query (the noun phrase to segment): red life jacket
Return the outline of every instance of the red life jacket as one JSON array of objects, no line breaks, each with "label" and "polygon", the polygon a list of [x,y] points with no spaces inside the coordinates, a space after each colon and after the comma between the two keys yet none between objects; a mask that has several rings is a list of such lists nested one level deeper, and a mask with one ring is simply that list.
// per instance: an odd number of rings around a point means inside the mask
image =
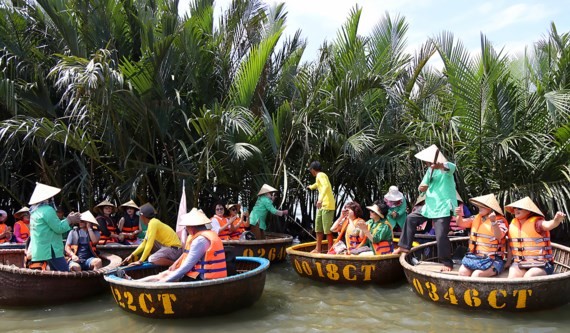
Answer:
[{"label": "red life jacket", "polygon": [[[241,225],[235,231],[231,232],[230,237],[230,239],[235,240],[239,240],[239,239],[241,235],[245,230],[245,226]],[[240,217],[237,217],[233,222],[232,224],[235,226],[239,225],[242,221]]]},{"label": "red life jacket", "polygon": [[[361,237],[360,234],[356,235],[352,234],[358,221],[364,219],[358,218],[351,223],[349,219],[346,228],[345,240],[346,242],[348,254],[350,251],[362,246],[365,244],[367,238],[365,237]],[[352,228],[349,228],[349,223]]]},{"label": "red life jacket", "polygon": [[[469,245],[469,252],[476,254],[484,254],[494,259],[499,258],[504,259],[506,254],[506,238],[496,239],[493,232],[490,220],[483,221],[481,215],[477,214],[472,222]],[[503,216],[497,216],[497,222],[502,221],[508,226],[508,223]]]},{"label": "red life jacket", "polygon": [[[1,224],[0,225],[0,234],[5,232],[7,228],[7,225],[3,223]],[[2,238],[4,239],[0,239],[0,244],[3,243],[8,242],[11,240],[8,238]]]},{"label": "red life jacket", "polygon": [[[117,226],[115,222],[112,218],[107,216],[99,215],[97,218],[99,225],[105,224],[107,229],[111,235],[113,233],[118,234],[118,230]],[[98,244],[100,245],[104,245],[108,243],[115,243],[119,240],[115,237],[106,236],[101,232],[100,238]]]},{"label": "red life jacket", "polygon": [[550,233],[547,229],[541,233],[537,232],[535,226],[536,222],[543,219],[541,216],[533,216],[522,223],[516,218],[513,219],[509,228],[509,240],[510,250],[516,263],[527,259],[531,259],[539,261],[553,261],[552,250],[550,239]]},{"label": "red life jacket", "polygon": [[[231,229],[227,228],[224,230],[220,230],[218,234],[219,238],[223,240],[229,240],[230,238],[230,230]],[[222,228],[228,224],[228,222],[227,218],[223,217],[220,217],[216,215],[214,215],[213,218],[215,218],[218,222],[220,226],[220,228]]]},{"label": "red life jacket", "polygon": [[222,241],[214,231],[210,230],[205,230],[197,233],[187,240],[185,246],[184,251],[180,259],[178,260],[175,268],[178,268],[185,260],[190,250],[192,241],[199,236],[206,237],[210,242],[210,246],[204,255],[189,272],[185,275],[194,279],[203,273],[204,279],[207,280],[226,277],[227,273],[225,254]]},{"label": "red life jacket", "polygon": [[[127,214],[125,214],[123,218],[124,218],[124,224],[122,228],[121,232],[130,234],[136,232],[134,231],[139,230],[139,223],[138,218],[136,215],[132,218]],[[138,239],[137,235],[134,235],[130,237],[125,236],[125,240],[126,239],[130,241],[134,241]]]},{"label": "red life jacket", "polygon": [[23,241],[22,243],[26,241],[29,237],[30,234],[29,223],[27,225],[23,220],[21,220],[15,223],[17,224],[15,225],[19,225],[20,234],[19,236]]}]

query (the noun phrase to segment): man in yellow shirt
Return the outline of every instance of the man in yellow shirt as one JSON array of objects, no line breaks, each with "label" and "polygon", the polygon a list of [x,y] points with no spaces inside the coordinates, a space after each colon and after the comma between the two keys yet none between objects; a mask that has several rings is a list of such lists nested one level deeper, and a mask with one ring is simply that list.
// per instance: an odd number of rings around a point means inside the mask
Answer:
[{"label": "man in yellow shirt", "polygon": [[307,187],[308,189],[313,190],[318,189],[319,194],[317,204],[316,202],[317,212],[314,228],[317,236],[317,243],[316,247],[311,253],[321,253],[321,243],[323,239],[323,234],[327,236],[328,245],[331,246],[333,242],[333,235],[330,230],[333,222],[335,210],[335,199],[332,192],[332,188],[328,177],[322,170],[322,165],[318,161],[314,161],[309,165],[309,170],[316,179],[315,183]]},{"label": "man in yellow shirt", "polygon": [[[140,217],[143,223],[148,226],[145,238],[135,251],[122,262],[123,265],[129,262],[134,258],[139,258],[130,265],[140,265],[148,258],[150,263],[162,266],[170,266],[180,257],[183,251],[180,240],[173,229],[156,218],[155,217],[156,213],[154,207],[149,203],[140,207]],[[151,251],[156,244],[159,248],[155,253],[151,255]]]}]

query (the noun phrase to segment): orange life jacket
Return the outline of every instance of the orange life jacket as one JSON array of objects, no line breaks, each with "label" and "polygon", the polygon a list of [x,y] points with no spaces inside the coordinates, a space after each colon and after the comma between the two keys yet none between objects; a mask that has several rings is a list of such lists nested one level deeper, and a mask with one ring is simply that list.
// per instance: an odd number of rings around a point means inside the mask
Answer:
[{"label": "orange life jacket", "polygon": [[[227,228],[224,230],[220,230],[218,234],[219,238],[223,240],[229,240],[230,238],[230,230],[231,229]],[[223,217],[220,217],[216,215],[214,215],[213,218],[215,218],[218,222],[220,226],[220,228],[222,228],[228,224],[228,222],[227,218]]]},{"label": "orange life jacket", "polygon": [[350,255],[350,251],[362,246],[365,244],[367,238],[365,237],[361,237],[360,234],[354,235],[353,232],[356,228],[355,226],[357,222],[361,220],[363,221],[364,220],[360,218],[356,218],[351,224],[350,220],[348,221],[345,232],[345,241],[347,246],[347,250]]},{"label": "orange life jacket", "polygon": [[[394,249],[392,240],[384,240],[373,244],[374,250],[373,248],[375,255],[380,255],[392,253]],[[387,221],[379,222],[375,229],[371,230],[370,231],[373,236],[374,234],[379,227],[385,224],[392,230],[392,227],[390,223],[386,220]]]},{"label": "orange life jacket", "polygon": [[[7,225],[3,223],[1,224],[0,225],[0,234],[5,232],[7,228]],[[10,240],[10,239],[6,237],[1,239],[0,240],[0,244],[2,243],[9,242]]]},{"label": "orange life jacket", "polygon": [[522,223],[516,218],[513,219],[508,231],[510,249],[513,255],[515,262],[519,262],[526,259],[531,259],[541,261],[553,261],[552,250],[550,239],[550,232],[546,230],[540,233],[536,231],[535,226],[536,222],[544,218],[537,216],[533,216]]},{"label": "orange life jacket", "polygon": [[[121,232],[130,234],[136,232],[134,231],[139,230],[139,221],[137,216],[136,215],[132,218],[127,214],[125,214],[124,218],[124,222],[125,222],[122,228]],[[134,235],[130,237],[125,237],[125,239],[132,241],[136,240],[138,239],[137,235]]]},{"label": "orange life jacket", "polygon": [[[100,225],[104,223],[105,224],[107,229],[111,234],[113,233],[118,234],[118,230],[117,226],[115,222],[112,218],[106,216],[100,215],[97,218],[97,220]],[[106,236],[101,232],[100,238],[98,242],[99,245],[104,245],[108,243],[115,243],[119,240],[115,237]]]},{"label": "orange life jacket", "polygon": [[[96,244],[94,244],[90,239],[89,244],[89,246],[92,254],[94,257],[98,257],[97,252]],[[79,244],[73,244],[69,246],[72,250],[74,254],[77,254]],[[71,231],[77,233],[77,238],[79,243],[79,229],[78,229]]]},{"label": "orange life jacket", "polygon": [[28,239],[30,234],[29,223],[27,224],[22,220],[19,221],[15,223],[17,224],[14,225],[19,225],[20,234],[19,236],[24,242]]},{"label": "orange life jacket", "polygon": [[[230,239],[235,240],[239,240],[239,239],[241,235],[245,230],[245,226],[241,225],[235,231],[231,232],[230,237]],[[240,217],[237,217],[233,222],[232,224],[235,226],[239,225],[242,221]]]},{"label": "orange life jacket", "polygon": [[176,267],[177,269],[184,262],[190,250],[192,241],[199,236],[206,237],[210,242],[210,246],[204,255],[189,272],[186,273],[186,276],[196,279],[202,272],[205,280],[222,278],[227,276],[225,253],[222,241],[214,231],[210,230],[205,230],[197,233],[187,240],[185,246],[183,254],[177,262]]},{"label": "orange life jacket", "polygon": [[[493,232],[490,220],[483,221],[481,215],[477,214],[472,222],[469,245],[469,252],[476,254],[484,254],[494,259],[499,258],[504,259],[506,254],[506,238],[496,239]],[[502,221],[508,226],[508,223],[503,216],[497,216],[497,222]]]}]

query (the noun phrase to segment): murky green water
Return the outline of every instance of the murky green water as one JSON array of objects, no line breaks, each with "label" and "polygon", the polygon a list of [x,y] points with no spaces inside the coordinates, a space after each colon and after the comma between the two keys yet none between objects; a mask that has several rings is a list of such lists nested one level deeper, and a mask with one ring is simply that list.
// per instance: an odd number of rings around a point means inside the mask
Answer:
[{"label": "murky green water", "polygon": [[386,287],[371,286],[365,287],[331,286],[299,277],[287,262],[272,266],[268,274],[264,293],[259,301],[251,307],[228,315],[194,319],[172,320],[154,320],[140,317],[122,311],[115,303],[110,293],[81,302],[67,305],[33,309],[0,309],[0,332],[158,332],[162,333],[179,332],[343,332],[351,331],[368,332],[376,331],[397,332],[454,332],[462,330],[472,332],[566,332],[570,326],[570,305],[547,311],[517,314],[509,313],[471,312],[436,305],[425,301],[414,294],[410,286],[404,282]]}]

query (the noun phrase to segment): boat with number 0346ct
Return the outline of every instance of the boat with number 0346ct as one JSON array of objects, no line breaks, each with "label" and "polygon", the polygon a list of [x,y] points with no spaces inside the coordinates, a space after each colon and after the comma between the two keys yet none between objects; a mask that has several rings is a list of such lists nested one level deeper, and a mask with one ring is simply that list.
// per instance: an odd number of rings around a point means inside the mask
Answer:
[{"label": "boat with number 0346ct", "polygon": [[[554,273],[550,275],[528,278],[508,278],[508,267],[497,277],[473,277],[459,276],[460,258],[455,259],[456,263],[454,269],[450,272],[441,272],[442,264],[437,262],[437,247],[436,242],[431,242],[412,249],[409,253],[401,255],[400,262],[404,270],[407,280],[413,287],[415,294],[428,301],[443,305],[472,310],[483,310],[516,312],[540,310],[555,307],[568,303],[570,299],[570,248],[552,243],[554,262]],[[468,245],[469,237],[463,237],[450,240],[455,254],[465,252]]]},{"label": "boat with number 0346ct", "polygon": [[114,273],[104,276],[111,286],[111,291],[118,306],[125,311],[141,316],[160,319],[175,318],[198,317],[222,314],[242,309],[251,305],[261,297],[265,285],[266,271],[271,263],[266,259],[253,257],[237,257],[235,263],[236,273],[224,278],[200,281],[182,282],[144,282],[135,280],[162,272],[166,268],[146,263],[140,266],[127,267],[123,270],[132,280],[120,278]]},{"label": "boat with number 0346ct", "polygon": [[75,272],[44,271],[25,268],[24,261],[25,249],[1,249],[0,255],[0,306],[36,306],[60,304],[72,301],[82,300],[86,297],[92,296],[105,291],[108,287],[103,277],[105,273],[117,268],[122,261],[118,256],[102,254],[98,255],[103,261],[104,266],[100,269],[87,271]]},{"label": "boat with number 0346ct", "polygon": [[[319,253],[310,253],[315,248],[316,242],[310,242],[292,246],[287,249],[292,266],[299,275],[310,279],[327,283],[360,285],[365,284],[386,284],[395,282],[404,278],[403,271],[398,259],[398,255],[391,254],[381,255],[351,255]],[[326,253],[328,247],[327,241],[324,241],[322,247]]]}]

